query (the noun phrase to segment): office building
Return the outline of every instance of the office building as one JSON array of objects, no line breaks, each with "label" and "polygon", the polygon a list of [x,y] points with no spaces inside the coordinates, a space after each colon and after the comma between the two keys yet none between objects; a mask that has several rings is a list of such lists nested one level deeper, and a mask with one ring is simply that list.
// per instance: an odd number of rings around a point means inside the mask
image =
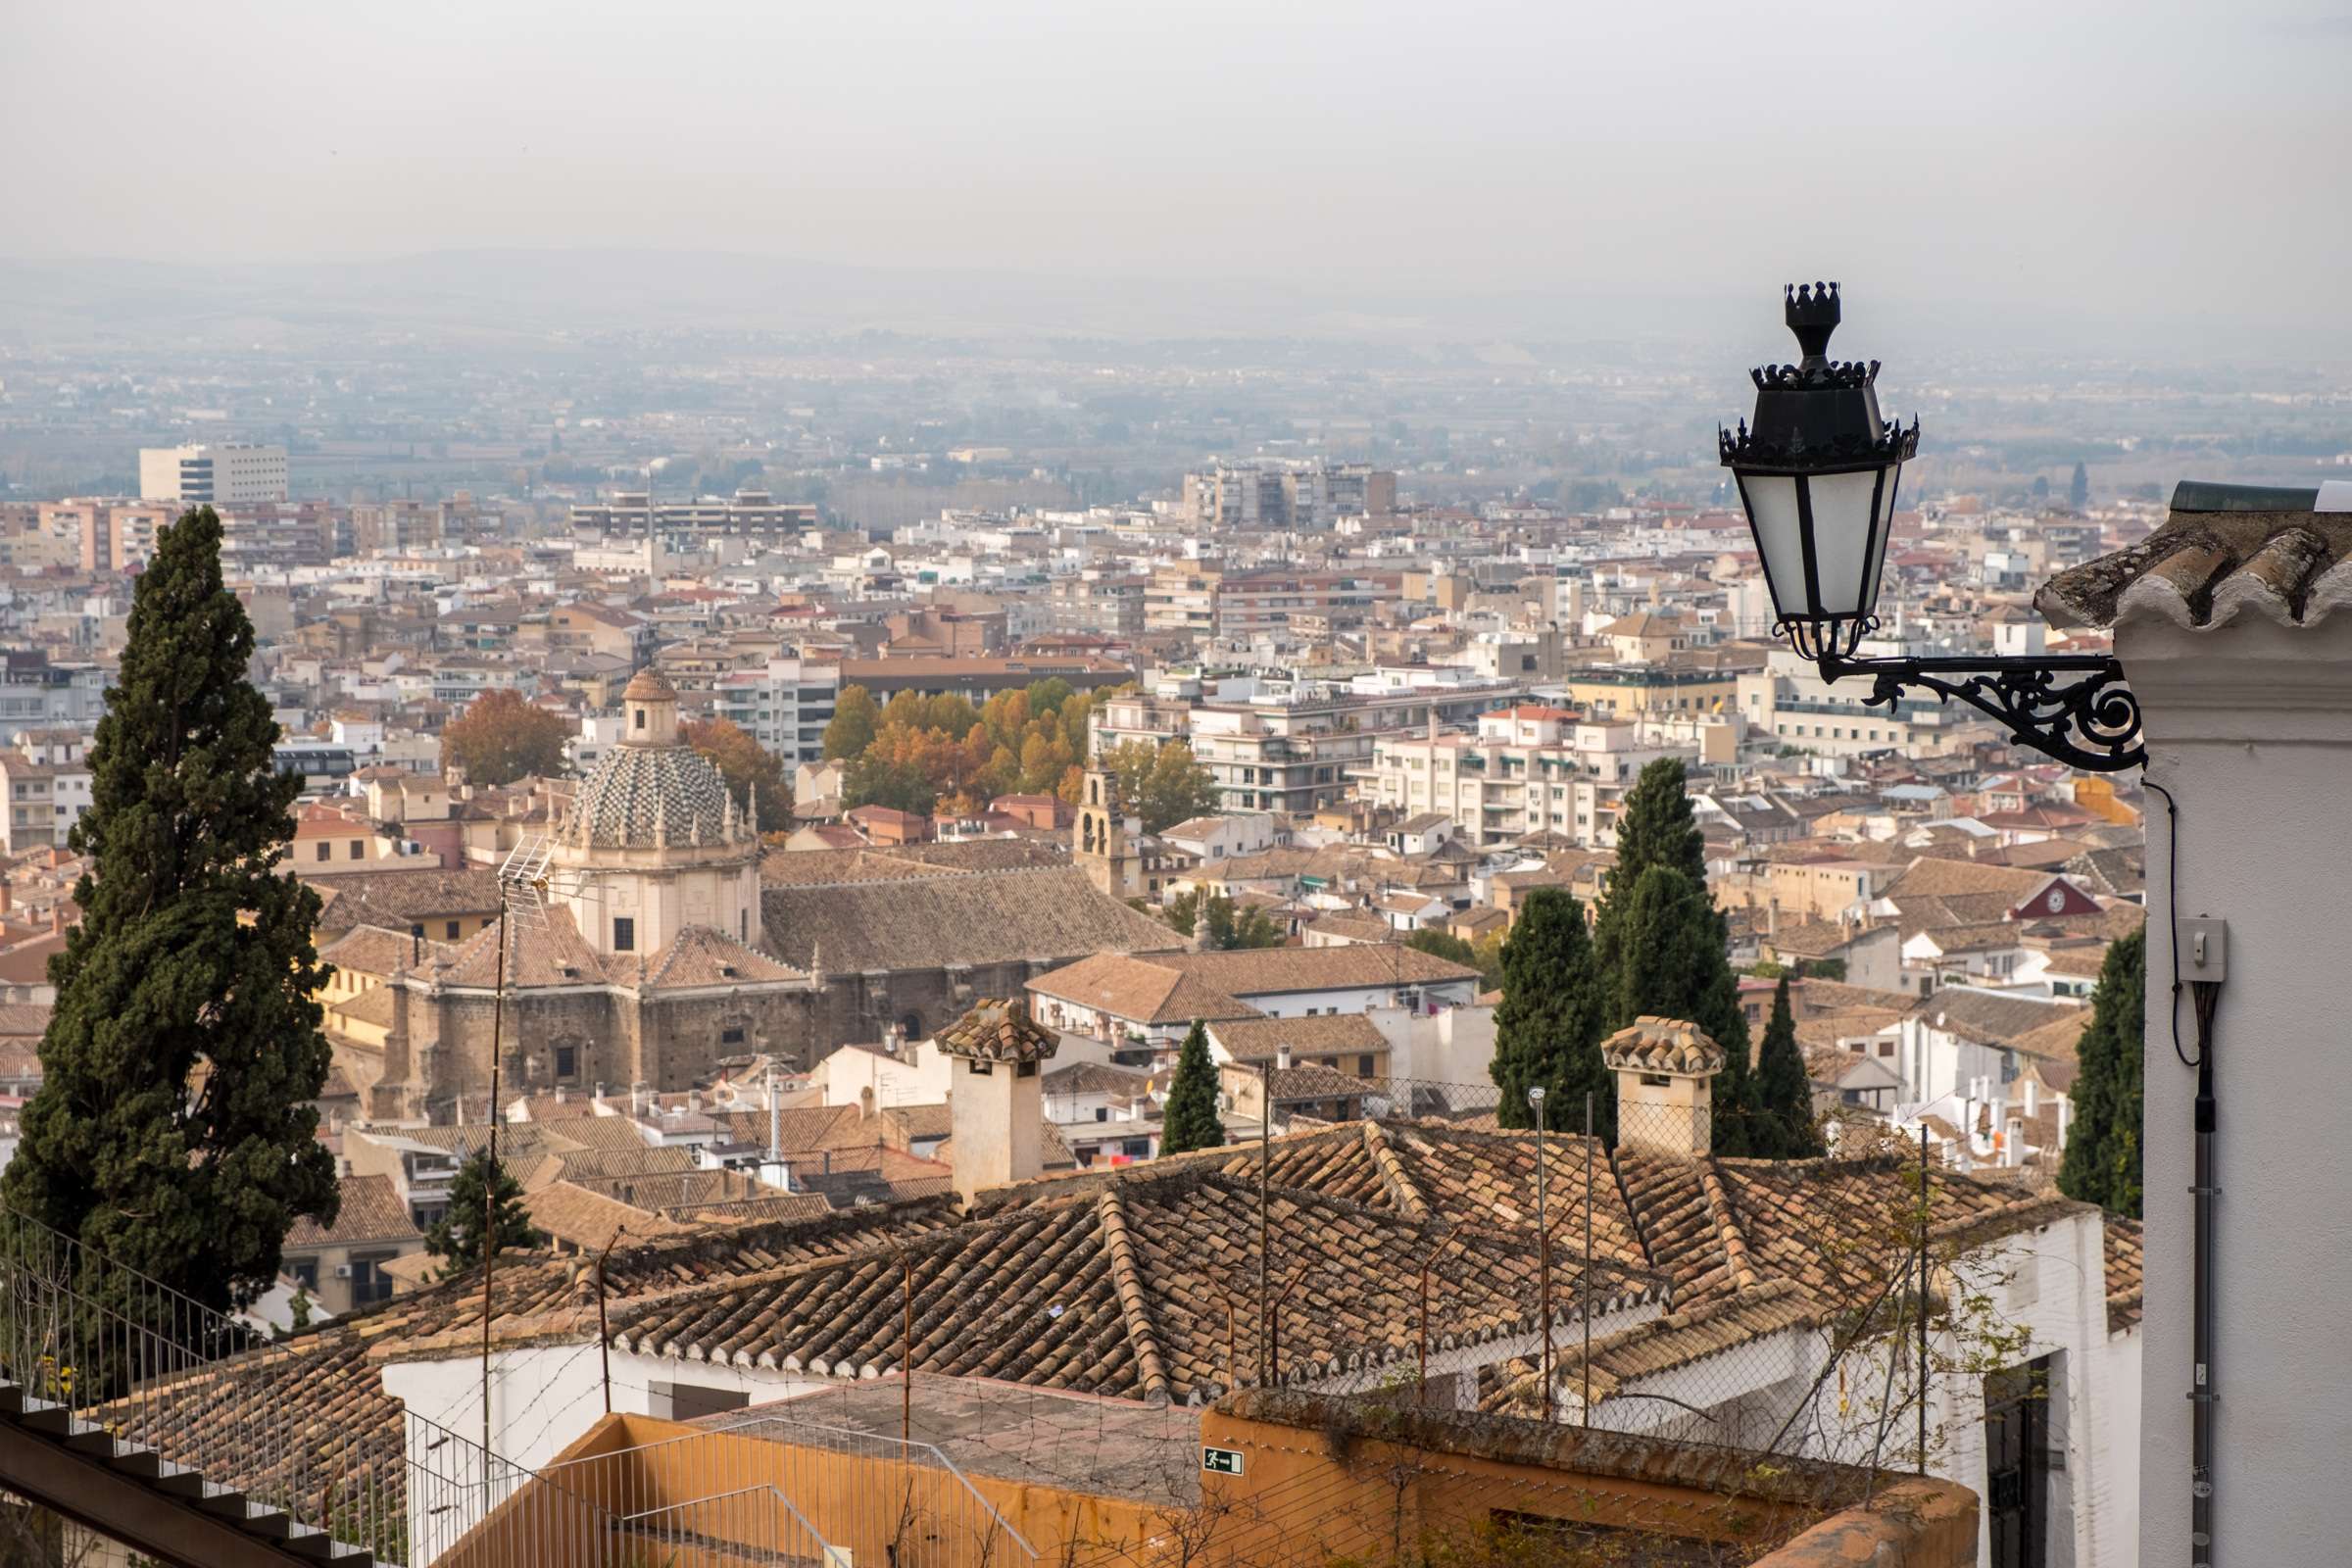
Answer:
[{"label": "office building", "polygon": [[141,450],[139,459],[141,499],[189,507],[208,505],[221,506],[282,501],[288,494],[287,451],[283,446],[252,444],[202,445]]}]

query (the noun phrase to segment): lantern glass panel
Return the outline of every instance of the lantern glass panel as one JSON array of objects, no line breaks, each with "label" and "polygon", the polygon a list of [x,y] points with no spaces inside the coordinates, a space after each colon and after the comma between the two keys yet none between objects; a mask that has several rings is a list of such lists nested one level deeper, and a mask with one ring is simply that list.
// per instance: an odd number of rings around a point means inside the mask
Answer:
[{"label": "lantern glass panel", "polygon": [[1811,517],[1819,595],[1815,611],[1820,615],[1851,616],[1865,612],[1872,597],[1864,577],[1875,553],[1874,496],[1880,476],[1876,468],[1857,471],[1812,475],[1810,481]]},{"label": "lantern glass panel", "polygon": [[1879,497],[1879,514],[1874,522],[1870,564],[1866,574],[1862,610],[1864,613],[1873,613],[1885,567],[1886,555],[1891,532],[1891,520],[1898,487],[1901,464],[1888,465],[1883,471],[1884,478]]},{"label": "lantern glass panel", "polygon": [[1788,475],[1743,473],[1737,475],[1753,527],[1777,619],[1809,618],[1813,613],[1805,586],[1796,477]]}]

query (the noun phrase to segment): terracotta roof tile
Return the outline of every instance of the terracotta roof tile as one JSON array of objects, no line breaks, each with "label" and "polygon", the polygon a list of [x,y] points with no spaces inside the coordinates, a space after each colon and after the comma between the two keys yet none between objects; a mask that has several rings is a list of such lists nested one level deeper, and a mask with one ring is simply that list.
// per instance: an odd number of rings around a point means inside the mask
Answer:
[{"label": "terracotta roof tile", "polygon": [[1600,1049],[1605,1063],[1613,1070],[1633,1070],[1703,1075],[1721,1071],[1729,1060],[1723,1048],[1693,1022],[1645,1014],[1602,1042]]},{"label": "terracotta roof tile", "polygon": [[2127,549],[2061,572],[2035,594],[2035,607],[2060,625],[2105,627],[2138,613],[2192,627],[2218,626],[2251,611],[2282,625],[2316,624],[2352,598],[2352,514],[2314,512],[2315,492],[2183,483],[2176,489],[2170,518],[2150,536]]},{"label": "terracotta roof tile", "polygon": [[979,1062],[1009,1062],[1032,1065],[1052,1059],[1059,1048],[1059,1036],[1032,1021],[1025,1000],[1015,999],[1004,1001],[983,1000],[953,1024],[938,1032],[935,1042],[942,1053]]},{"label": "terracotta roof tile", "polygon": [[334,1223],[325,1227],[310,1216],[299,1217],[285,1238],[285,1248],[295,1251],[356,1243],[421,1240],[421,1236],[389,1175],[347,1175],[339,1183],[341,1204]]},{"label": "terracotta roof tile", "polygon": [[1097,890],[1083,870],[1066,869],[919,877],[898,882],[837,885],[766,885],[762,895],[767,947],[782,961],[805,971],[818,961],[829,974],[858,973],[1012,962],[1054,963],[1093,954],[1173,947],[1182,941],[1170,928]]}]

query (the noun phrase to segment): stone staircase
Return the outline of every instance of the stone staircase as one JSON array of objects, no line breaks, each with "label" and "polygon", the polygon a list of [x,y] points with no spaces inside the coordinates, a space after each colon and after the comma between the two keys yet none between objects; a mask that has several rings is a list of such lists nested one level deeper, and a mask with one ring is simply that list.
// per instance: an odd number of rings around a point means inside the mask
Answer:
[{"label": "stone staircase", "polygon": [[[13,1465],[8,1489],[67,1516],[85,1520],[104,1530],[103,1521],[127,1517],[121,1500],[106,1495],[132,1487],[190,1516],[189,1525],[222,1523],[249,1540],[257,1554],[243,1560],[296,1564],[333,1563],[343,1568],[374,1568],[373,1552],[334,1541],[323,1529],[297,1521],[285,1508],[250,1497],[242,1490],[210,1480],[201,1472],[166,1458],[146,1445],[124,1440],[57,1400],[32,1394],[11,1376],[0,1371],[0,1425],[22,1438],[34,1440],[86,1462],[60,1472],[74,1481],[73,1494],[45,1495],[27,1484],[19,1466]],[[195,1543],[194,1535],[217,1536],[217,1532],[195,1531],[184,1544],[193,1548],[185,1559],[164,1542],[131,1543],[141,1551],[175,1561],[201,1562],[216,1555]]]}]

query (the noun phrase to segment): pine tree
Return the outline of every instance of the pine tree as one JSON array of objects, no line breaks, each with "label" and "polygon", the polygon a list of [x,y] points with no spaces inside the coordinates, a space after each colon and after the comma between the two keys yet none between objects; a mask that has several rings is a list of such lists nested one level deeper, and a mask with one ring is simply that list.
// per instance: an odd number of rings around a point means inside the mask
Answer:
[{"label": "pine tree", "polygon": [[2141,1146],[2145,991],[2145,928],[2111,944],[2092,999],[2091,1015],[2078,1046],[2079,1071],[2072,1096],[2072,1114],[2057,1185],[2065,1195],[2133,1218],[2141,1215]]},{"label": "pine tree", "polygon": [[2069,505],[2075,512],[2081,512],[2086,507],[2088,495],[2088,480],[2085,466],[2081,461],[2075,465],[2069,487]]},{"label": "pine tree", "polygon": [[1755,1150],[1750,1128],[1756,1107],[1745,1019],[1724,943],[1722,920],[1703,889],[1672,865],[1649,864],[1622,902],[1618,937],[1623,956],[1615,971],[1613,1019],[1619,1028],[1646,1014],[1694,1022],[1723,1048],[1727,1060],[1711,1087],[1714,1111],[1711,1148],[1717,1154],[1743,1155]]},{"label": "pine tree", "polygon": [[437,1276],[445,1280],[466,1273],[480,1264],[485,1224],[485,1184],[495,1179],[495,1252],[537,1247],[543,1238],[530,1224],[520,1185],[502,1163],[493,1166],[486,1144],[466,1157],[452,1181],[448,1211],[426,1229],[426,1250],[446,1261]]},{"label": "pine tree", "polygon": [[22,1117],[22,1142],[0,1184],[8,1207],[219,1310],[249,1301],[275,1279],[286,1229],[302,1214],[331,1222],[340,1201],[333,1158],[314,1138],[329,1055],[314,995],[326,980],[310,936],[321,903],[314,890],[280,871],[301,778],[273,767],[270,704],[245,677],[255,634],[239,601],[221,585],[220,520],[208,506],[164,530],[134,591],[123,661],[89,754],[93,801],[70,840],[91,862],[74,893],[83,918],[49,966],[58,999],[40,1050],[44,1082]]},{"label": "pine tree", "polygon": [[1526,1091],[1540,1084],[1545,1091],[1544,1124],[1551,1128],[1582,1130],[1585,1094],[1593,1095],[1594,1134],[1612,1148],[1616,1137],[1616,1100],[1613,1077],[1601,1059],[1599,1045],[1605,1031],[1607,1001],[1579,902],[1562,888],[1534,889],[1502,948],[1502,1000],[1495,1011],[1496,1045],[1489,1071],[1501,1092],[1496,1120],[1504,1127],[1533,1127],[1536,1121]]},{"label": "pine tree", "polygon": [[1788,976],[1779,977],[1772,1015],[1759,1050],[1755,1075],[1758,1112],[1749,1125],[1750,1154],[1783,1159],[1816,1157],[1825,1152],[1813,1111],[1811,1083],[1799,1046],[1789,1001]]},{"label": "pine tree", "polygon": [[1185,1038],[1164,1105],[1160,1153],[1168,1154],[1223,1146],[1227,1138],[1218,1110],[1218,1075],[1210,1055],[1204,1025],[1196,1019]]}]

